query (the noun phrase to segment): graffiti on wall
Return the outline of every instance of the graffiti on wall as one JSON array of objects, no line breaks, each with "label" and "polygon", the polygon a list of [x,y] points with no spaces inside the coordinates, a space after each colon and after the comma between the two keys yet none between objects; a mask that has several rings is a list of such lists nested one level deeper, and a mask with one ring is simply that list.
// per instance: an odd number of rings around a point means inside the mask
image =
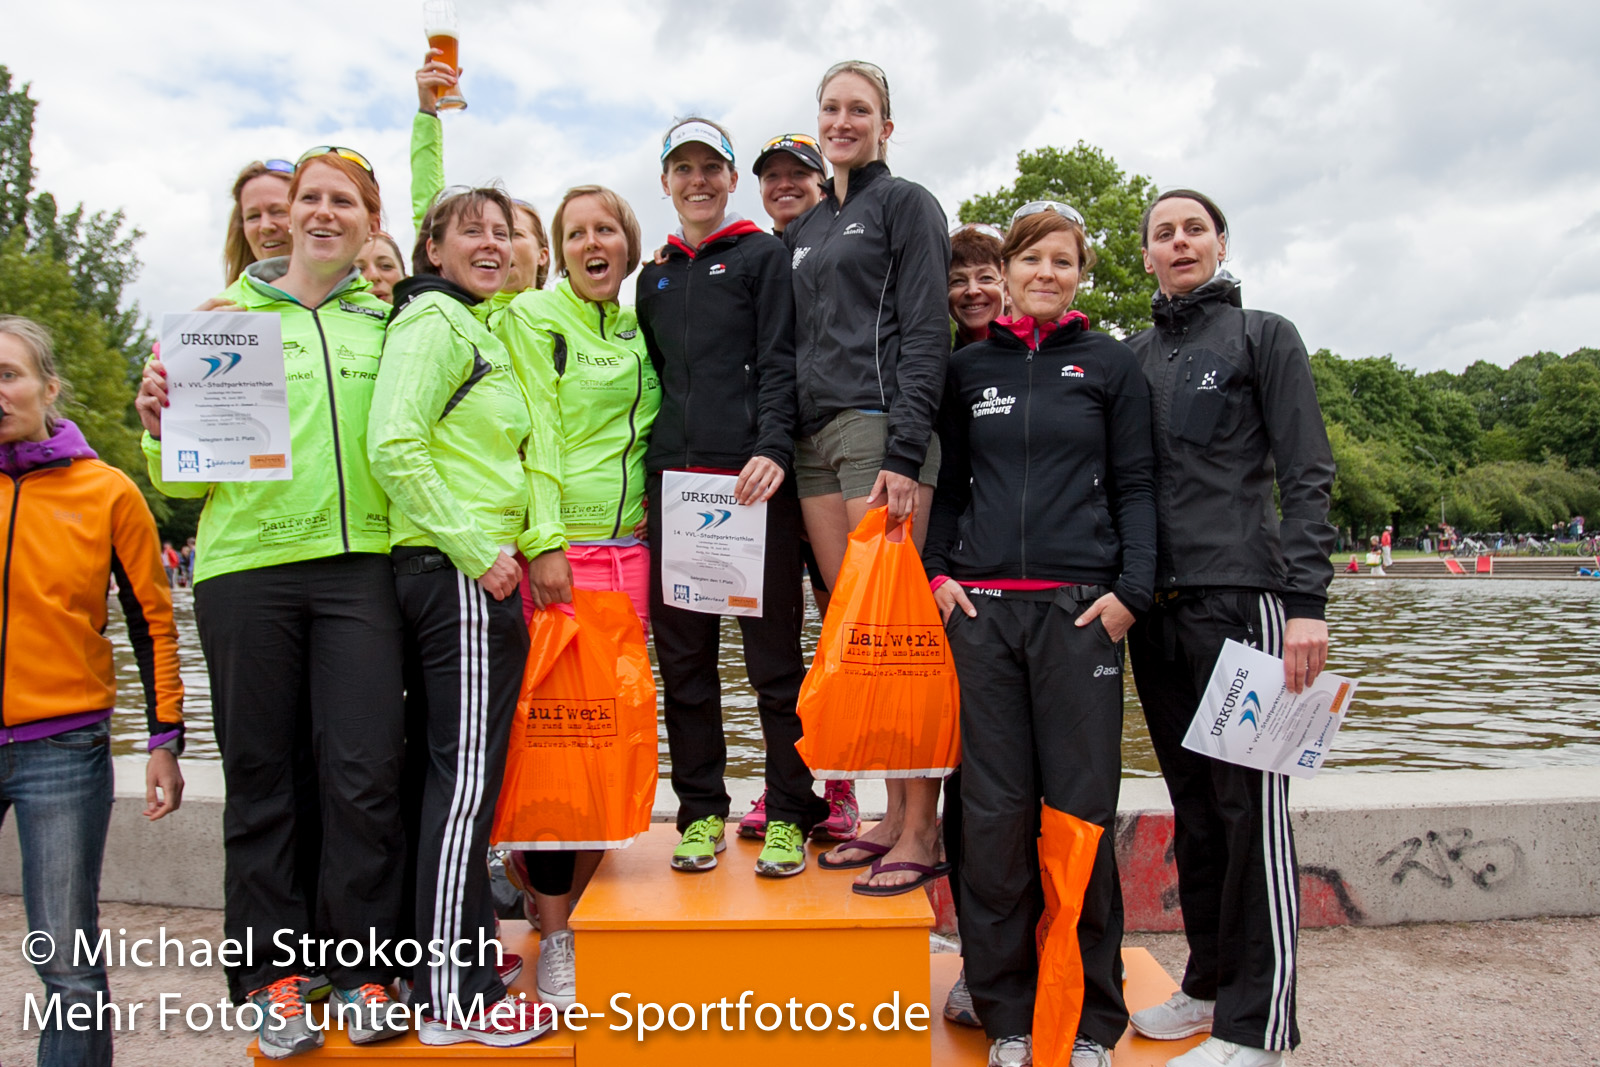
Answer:
[{"label": "graffiti on wall", "polygon": [[1406,885],[1412,876],[1429,885],[1449,889],[1462,882],[1469,883],[1480,890],[1490,892],[1502,889],[1518,879],[1525,864],[1524,849],[1512,838],[1476,839],[1472,830],[1464,827],[1442,831],[1429,831],[1423,836],[1404,840],[1381,856],[1376,863],[1396,885]]}]

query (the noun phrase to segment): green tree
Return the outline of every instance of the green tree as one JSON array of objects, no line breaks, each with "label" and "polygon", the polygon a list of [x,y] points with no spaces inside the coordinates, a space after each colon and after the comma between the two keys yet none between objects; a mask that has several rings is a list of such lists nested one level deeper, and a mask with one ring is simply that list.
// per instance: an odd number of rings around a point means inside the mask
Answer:
[{"label": "green tree", "polygon": [[1099,259],[1082,280],[1074,306],[1085,312],[1096,326],[1124,337],[1151,325],[1150,302],[1157,286],[1144,270],[1139,235],[1139,218],[1156,191],[1149,177],[1123,174],[1113,159],[1100,150],[1081,141],[1072,149],[1049,147],[1018,153],[1018,177],[1011,187],[968,199],[960,206],[959,217],[963,222],[989,222],[1005,230],[1015,209],[1030,201],[1044,199],[1060,200],[1074,206],[1085,218],[1087,235]]},{"label": "green tree", "polygon": [[1573,358],[1545,367],[1537,379],[1538,398],[1534,404],[1526,426],[1526,440],[1530,451],[1546,450],[1576,467],[1600,467],[1600,369],[1594,363]]},{"label": "green tree", "polygon": [[26,85],[13,89],[10,71],[0,64],[0,313],[24,315],[51,328],[60,369],[71,391],[63,412],[77,424],[101,457],[126,471],[139,483],[159,520],[175,516],[167,500],[149,486],[139,445],[139,428],[132,404],[138,372],[148,351],[150,338],[136,305],[124,305],[124,292],[141,267],[134,248],[142,232],[127,227],[123,213],[89,212],[81,204],[63,213],[49,192],[35,192],[31,144],[37,104]]}]

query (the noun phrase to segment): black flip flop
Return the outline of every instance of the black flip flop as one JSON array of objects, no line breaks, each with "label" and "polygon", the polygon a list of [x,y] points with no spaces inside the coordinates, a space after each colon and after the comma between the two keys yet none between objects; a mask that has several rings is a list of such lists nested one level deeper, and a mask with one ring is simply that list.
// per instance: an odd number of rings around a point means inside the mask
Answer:
[{"label": "black flip flop", "polygon": [[947,861],[930,866],[907,861],[884,863],[875,860],[871,865],[874,874],[886,872],[911,871],[918,873],[919,877],[912,882],[888,886],[876,886],[858,883],[852,884],[852,891],[861,895],[877,897],[886,897],[908,893],[950,873],[952,867]]},{"label": "black flip flop", "polygon": [[826,870],[849,870],[862,868],[879,862],[884,855],[891,851],[891,847],[869,841],[857,840],[840,844],[847,844],[849,848],[868,852],[869,856],[863,859],[844,861],[830,861],[828,857],[832,850],[824,852],[817,857],[818,866]]}]

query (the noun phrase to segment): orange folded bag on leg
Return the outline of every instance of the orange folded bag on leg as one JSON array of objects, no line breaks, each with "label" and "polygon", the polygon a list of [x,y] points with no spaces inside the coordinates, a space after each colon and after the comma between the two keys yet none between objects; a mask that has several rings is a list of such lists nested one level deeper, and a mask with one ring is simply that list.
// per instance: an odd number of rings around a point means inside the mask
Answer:
[{"label": "orange folded bag on leg", "polygon": [[886,536],[887,508],[871,509],[850,537],[839,579],[832,594],[813,663],[802,686],[798,706],[804,734],[795,747],[816,778],[904,778],[945,776],[959,764],[959,687],[941,619],[911,535],[910,522],[902,526],[896,541]]},{"label": "orange folded bag on leg", "polygon": [[573,590],[572,616],[557,607],[536,611],[529,625],[531,646],[509,744],[505,774],[491,834],[496,847],[535,850],[624,847],[649,826],[657,779],[656,691],[641,625],[626,593]]},{"label": "orange folded bag on leg", "polygon": [[1083,1005],[1084,979],[1077,927],[1086,890],[1093,869],[1103,828],[1044,805],[1041,812],[1041,834],[1038,847],[1046,909],[1037,929],[1038,975],[1033,1026],[1033,1060],[1036,1067],[1069,1067]]}]

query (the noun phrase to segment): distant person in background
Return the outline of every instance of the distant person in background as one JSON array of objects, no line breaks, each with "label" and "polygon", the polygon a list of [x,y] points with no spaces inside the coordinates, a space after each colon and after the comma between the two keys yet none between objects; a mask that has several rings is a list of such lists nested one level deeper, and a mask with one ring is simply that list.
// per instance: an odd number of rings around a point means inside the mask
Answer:
[{"label": "distant person in background", "polygon": [[1380,541],[1381,548],[1382,564],[1387,570],[1392,564],[1392,545],[1393,529],[1392,525],[1386,525],[1382,533]]},{"label": "distant person in background", "polygon": [[[165,583],[156,525],[140,491],[126,475],[98,459],[74,423],[60,417],[55,404],[63,389],[48,332],[29,319],[0,315],[0,514],[0,533],[7,546],[6,606],[20,624],[7,627],[0,642],[5,684],[0,690],[0,819],[14,809],[21,859],[22,892],[29,929],[53,937],[55,952],[34,967],[63,1018],[75,1019],[109,998],[104,961],[83,960],[73,945],[98,936],[98,892],[112,805],[111,718],[117,690],[112,644],[105,636],[108,586],[114,576],[145,695],[148,728],[145,817],[155,821],[178,809],[184,785],[177,759],[183,748],[182,687],[169,588]],[[37,1060],[40,1067],[108,1067],[112,1062],[112,1027],[41,1024]]]},{"label": "distant person in background", "polygon": [[225,239],[224,256],[226,284],[231,286],[248,266],[258,261],[289,255],[290,248],[288,192],[295,166],[282,158],[249,163],[236,178],[231,193],[233,204]]},{"label": "distant person in background", "polygon": [[181,564],[180,556],[170,541],[163,541],[161,545],[161,556],[170,589],[176,587]]},{"label": "distant person in background", "polygon": [[1298,694],[1322,671],[1327,657],[1328,631],[1324,618],[1335,530],[1327,519],[1335,469],[1306,350],[1293,324],[1276,314],[1243,309],[1238,281],[1220,268],[1229,243],[1226,219],[1213,200],[1191,189],[1161,193],[1140,223],[1145,266],[1159,284],[1152,306],[1154,325],[1131,339],[1151,386],[1157,468],[1157,603],[1135,623],[1129,637],[1135,681],[1175,815],[1174,850],[1189,957],[1181,988],[1168,1002],[1132,1014],[1133,1027],[1148,1038],[1173,1039],[1210,1030],[1208,1041],[1169,1062],[1168,1067],[1277,1067],[1300,1040],[1296,1017],[1297,873],[1286,778],[1193,753],[1181,744],[1225,640],[1237,640],[1283,659],[1286,688]]}]

